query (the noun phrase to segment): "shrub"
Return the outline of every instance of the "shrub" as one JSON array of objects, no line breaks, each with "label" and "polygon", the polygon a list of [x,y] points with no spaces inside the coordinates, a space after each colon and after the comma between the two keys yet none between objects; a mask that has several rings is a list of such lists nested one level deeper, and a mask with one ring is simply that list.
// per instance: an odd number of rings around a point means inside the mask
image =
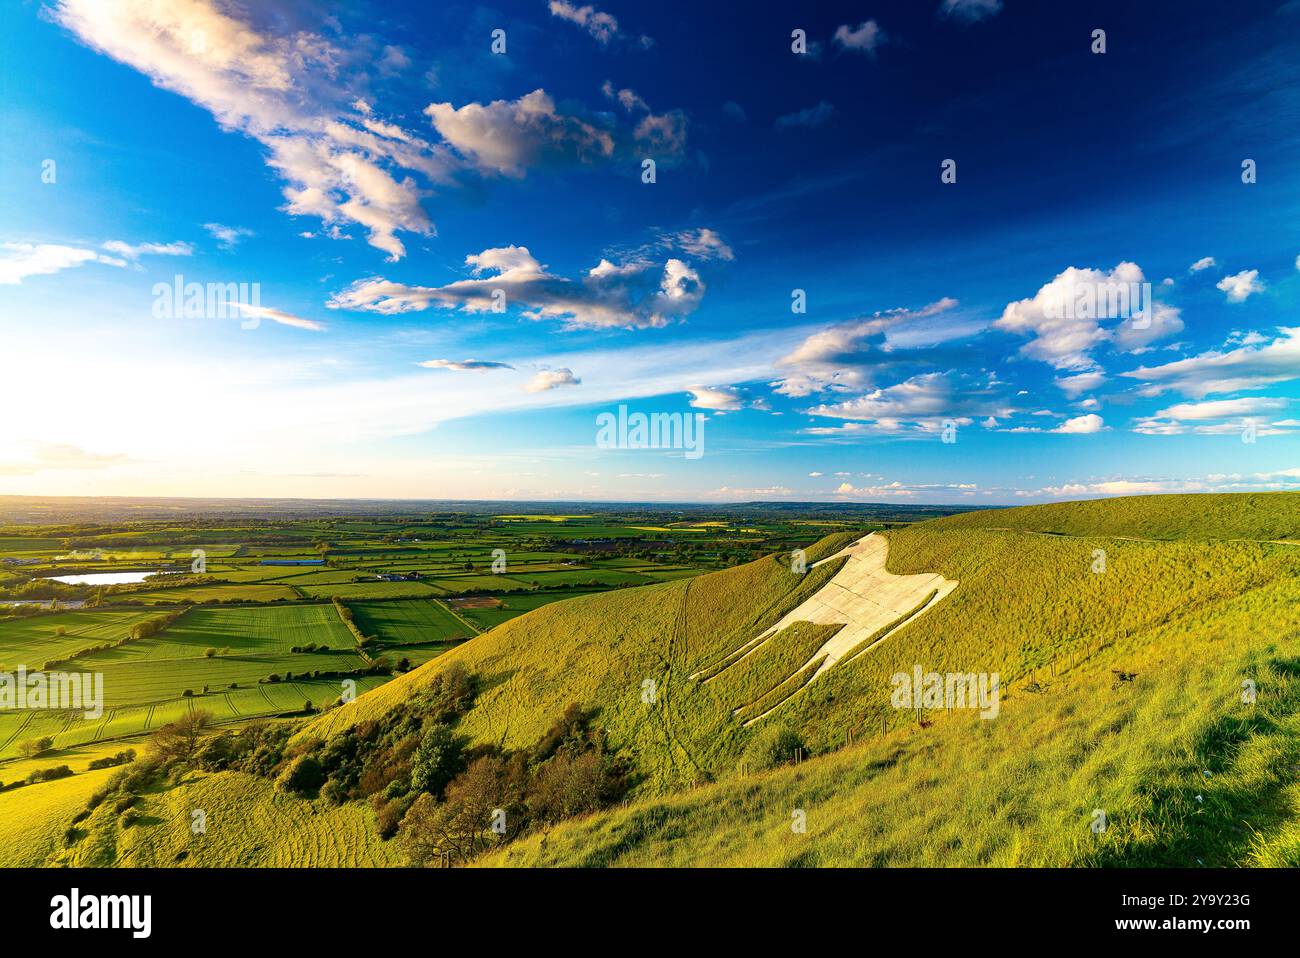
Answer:
[{"label": "shrub", "polygon": [[761,726],[742,751],[742,762],[749,771],[760,771],[793,762],[796,750],[804,747],[802,740],[796,732],[787,726],[774,724]]},{"label": "shrub", "polygon": [[463,742],[455,736],[450,727],[440,724],[433,724],[424,733],[412,759],[411,776],[411,786],[416,791],[439,795],[447,785],[464,766]]},{"label": "shrub", "polygon": [[382,838],[386,840],[392,838],[398,831],[401,822],[407,808],[407,803],[400,799],[383,800],[380,796],[376,796],[374,802],[378,832]]},{"label": "shrub", "polygon": [[540,819],[553,822],[595,810],[605,804],[618,790],[619,780],[612,763],[603,752],[594,749],[577,755],[561,751],[539,768],[528,799],[529,806]]},{"label": "shrub", "polygon": [[306,795],[317,791],[325,783],[325,776],[320,764],[316,759],[308,755],[302,755],[290,761],[276,780],[277,789],[291,794]]}]

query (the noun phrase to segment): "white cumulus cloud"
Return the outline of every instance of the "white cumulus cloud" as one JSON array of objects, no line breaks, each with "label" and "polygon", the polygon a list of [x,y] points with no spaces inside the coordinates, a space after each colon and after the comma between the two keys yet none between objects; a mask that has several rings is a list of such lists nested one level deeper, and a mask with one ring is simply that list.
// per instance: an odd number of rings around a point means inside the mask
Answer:
[{"label": "white cumulus cloud", "polygon": [[1226,293],[1226,300],[1231,303],[1239,303],[1245,301],[1250,295],[1263,291],[1264,285],[1258,278],[1258,270],[1251,269],[1239,272],[1230,276],[1226,276],[1216,284],[1216,288]]},{"label": "white cumulus cloud", "polygon": [[539,371],[524,387],[526,391],[535,393],[547,391],[567,386],[575,386],[581,384],[581,379],[574,375],[573,371],[568,368],[558,368]]}]

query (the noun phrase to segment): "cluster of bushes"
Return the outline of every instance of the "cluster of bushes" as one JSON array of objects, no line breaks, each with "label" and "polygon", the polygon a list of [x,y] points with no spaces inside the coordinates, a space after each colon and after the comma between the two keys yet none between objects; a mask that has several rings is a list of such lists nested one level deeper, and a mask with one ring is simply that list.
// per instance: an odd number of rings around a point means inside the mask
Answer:
[{"label": "cluster of bushes", "polygon": [[238,771],[262,777],[275,777],[284,761],[284,750],[294,729],[282,723],[260,722],[247,725],[238,734],[228,731],[207,737],[194,755],[195,764],[205,772]]},{"label": "cluster of bushes", "polygon": [[106,756],[102,758],[93,760],[87,766],[88,770],[95,770],[119,766],[133,762],[136,758],[136,752],[132,749],[128,749],[111,756]]},{"label": "cluster of bushes", "polygon": [[318,787],[322,796],[337,805],[349,800],[368,798],[386,789],[392,781],[409,774],[414,754],[431,728],[445,730],[472,706],[476,689],[476,679],[462,667],[452,667],[435,676],[429,685],[378,720],[359,723],[324,742],[308,742],[288,759],[308,758],[299,773],[306,774],[314,763],[324,775]]},{"label": "cluster of bushes", "polygon": [[319,796],[334,804],[367,799],[375,811],[379,832],[385,840],[398,835],[413,864],[462,864],[496,844],[510,840],[532,828],[545,828],[563,819],[604,807],[620,798],[627,788],[627,768],[608,749],[602,732],[592,725],[592,714],[572,704],[534,747],[510,751],[491,745],[470,746],[456,731],[455,723],[473,704],[477,680],[462,667],[452,666],[433,678],[429,686],[378,720],[361,722],[325,741],[304,742],[285,753],[274,774],[277,789],[302,796]]},{"label": "cluster of bushes", "polygon": [[43,769],[33,770],[29,775],[26,780],[28,784],[33,784],[70,777],[74,774],[70,767],[66,765],[61,765]]},{"label": "cluster of bushes", "polygon": [[373,660],[366,666],[350,670],[322,670],[306,671],[298,673],[287,672],[282,676],[278,673],[273,673],[264,678],[259,680],[259,684],[274,684],[282,681],[290,682],[296,679],[323,678],[353,678],[377,675],[390,675],[394,669],[387,660]]},{"label": "cluster of bushes", "polygon": [[169,627],[188,611],[188,608],[181,608],[165,614],[148,619],[133,625],[129,632],[130,638],[138,640],[151,636]]},{"label": "cluster of bushes", "polygon": [[[84,810],[74,817],[64,836],[66,843],[71,844],[81,836],[76,827],[109,799],[113,800],[112,807],[124,828],[134,824],[138,817],[133,808],[144,793],[165,783],[176,784],[185,772],[199,764],[199,758],[206,745],[216,739],[205,735],[211,723],[211,716],[205,711],[195,711],[156,730],[150,737],[151,753],[138,761],[134,750],[129,750],[91,764],[91,768],[124,765],[100,790],[91,795]],[[249,729],[255,737],[257,726]]]},{"label": "cluster of bushes", "polygon": [[[406,809],[396,830],[412,863],[418,866],[462,864],[531,830],[546,830],[562,820],[604,808],[621,798],[628,788],[627,765],[607,749],[602,732],[591,725],[593,715],[575,704],[570,706],[540,741],[530,749],[504,751],[490,745],[459,753],[460,770],[440,791],[429,787],[415,793],[419,781],[413,773]],[[388,807],[376,803],[382,833]]]},{"label": "cluster of bushes", "polygon": [[171,572],[164,576],[155,576],[138,583],[132,583],[123,587],[132,591],[150,591],[195,586],[229,584],[230,580],[213,574],[180,574],[176,572]]},{"label": "cluster of bushes", "polygon": [[[211,598],[200,600],[196,600],[191,597],[182,597],[172,601],[183,602],[187,607],[194,606],[249,605],[249,604],[266,605],[292,603],[308,603],[316,600],[280,597],[266,601],[250,599],[246,597]],[[138,598],[112,596],[111,603],[114,607],[147,607],[159,604],[159,602]]]},{"label": "cluster of bushes", "polygon": [[500,586],[470,588],[446,593],[438,598],[469,598],[486,595],[533,592],[557,593],[574,591],[579,592],[589,591],[594,588],[608,590],[630,587],[631,584],[610,585],[597,578],[582,582],[553,583],[543,586],[535,581],[528,587],[511,588]]},{"label": "cluster of bushes", "polygon": [[300,646],[294,646],[289,649],[290,653],[308,653],[327,652],[332,651],[327,645],[320,643],[310,643]]},{"label": "cluster of bushes", "polygon": [[7,619],[24,618],[51,614],[54,610],[35,605],[21,605],[5,606],[5,598],[0,598],[0,618]]},{"label": "cluster of bushes", "polygon": [[0,781],[0,792],[9,788],[19,788],[23,786],[70,777],[75,774],[69,766],[64,765],[33,770],[26,778],[7,783]]},{"label": "cluster of bushes", "polygon": [[765,771],[782,765],[794,763],[800,753],[806,753],[806,748],[798,733],[788,727],[770,721],[761,726],[746,744],[741,756],[741,765],[749,772]]}]

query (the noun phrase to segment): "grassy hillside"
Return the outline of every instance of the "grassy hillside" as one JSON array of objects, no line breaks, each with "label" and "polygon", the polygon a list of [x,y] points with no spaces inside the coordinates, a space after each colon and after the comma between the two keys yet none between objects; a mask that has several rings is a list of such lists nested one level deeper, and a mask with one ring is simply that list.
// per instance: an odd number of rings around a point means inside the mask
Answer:
[{"label": "grassy hillside", "polygon": [[[900,718],[890,706],[891,675],[922,665],[926,671],[1000,674],[1003,684],[1037,682],[1068,675],[1112,643],[1139,646],[1180,641],[1163,630],[1170,622],[1201,630],[1197,615],[1214,612],[1240,596],[1244,602],[1229,627],[1239,630],[1245,642],[1272,613],[1249,605],[1269,585],[1300,597],[1300,547],[1255,542],[1151,542],[1106,538],[1044,536],[1014,532],[946,529],[941,519],[890,533],[889,571],[900,573],[935,571],[962,583],[950,596],[868,653],[837,666],[775,714],[799,729],[818,751],[844,744],[850,732],[873,731]],[[1094,552],[1105,551],[1105,572],[1094,572]]]},{"label": "grassy hillside", "polygon": [[[76,843],[55,853],[50,863],[63,866],[196,867],[365,867],[401,865],[396,845],[377,840],[367,807],[355,803],[336,807],[277,794],[270,781],[241,773],[227,772],[213,775],[193,774],[179,786],[151,791],[127,809],[119,811],[111,801],[102,803],[80,824]],[[204,831],[196,833],[194,811],[202,811]]]},{"label": "grassy hillside", "polygon": [[[1222,639],[1198,644],[1175,664],[1152,664],[1144,676],[1117,689],[1110,674],[1099,672],[1066,689],[1013,697],[995,722],[964,714],[925,728],[913,725],[800,764],[763,773],[735,776],[711,785],[589,816],[519,841],[484,859],[482,864],[521,866],[1170,866],[1300,866],[1300,786],[1294,769],[1300,758],[1299,686],[1295,671],[1300,642],[1279,643],[1254,660]],[[1226,677],[1248,669],[1264,690],[1255,709],[1244,706]],[[1098,807],[1108,816],[1108,830],[1095,835],[1090,827]],[[804,812],[808,831],[800,835],[791,828],[795,811]],[[1147,669],[1147,659],[1129,656],[1121,664]],[[1221,666],[1207,656],[1226,656]]]}]

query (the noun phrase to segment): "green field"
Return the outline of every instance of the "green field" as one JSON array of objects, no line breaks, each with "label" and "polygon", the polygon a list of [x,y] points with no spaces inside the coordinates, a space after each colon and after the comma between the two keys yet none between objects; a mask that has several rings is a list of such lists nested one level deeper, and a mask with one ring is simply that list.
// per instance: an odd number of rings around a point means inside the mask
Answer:
[{"label": "green field", "polygon": [[456,609],[457,613],[482,631],[486,631],[525,613],[556,601],[560,601],[589,593],[576,590],[571,592],[553,593],[504,593],[495,597],[500,601],[500,605],[495,607]]},{"label": "green field", "polygon": [[131,626],[156,616],[157,612],[146,610],[97,610],[62,612],[25,618],[0,619],[0,669],[13,670],[21,666],[36,670],[48,661],[62,659],[78,650],[124,639],[129,633]]},{"label": "green field", "polygon": [[352,650],[355,640],[330,603],[266,607],[242,607],[227,609],[194,609],[161,634],[150,639],[149,654],[165,658],[199,657],[209,648],[229,650],[231,654],[254,655],[288,653],[291,648],[311,644],[330,648]]},{"label": "green field", "polygon": [[293,588],[279,584],[238,584],[187,587],[183,586],[154,592],[132,593],[132,598],[152,603],[163,604],[224,602],[270,602],[280,600],[295,600],[301,597]]},{"label": "green field", "polygon": [[436,641],[447,642],[470,638],[476,632],[445,606],[434,600],[403,600],[388,602],[374,602],[354,601],[349,603],[358,626],[364,634],[380,637],[385,644],[403,645]]}]

